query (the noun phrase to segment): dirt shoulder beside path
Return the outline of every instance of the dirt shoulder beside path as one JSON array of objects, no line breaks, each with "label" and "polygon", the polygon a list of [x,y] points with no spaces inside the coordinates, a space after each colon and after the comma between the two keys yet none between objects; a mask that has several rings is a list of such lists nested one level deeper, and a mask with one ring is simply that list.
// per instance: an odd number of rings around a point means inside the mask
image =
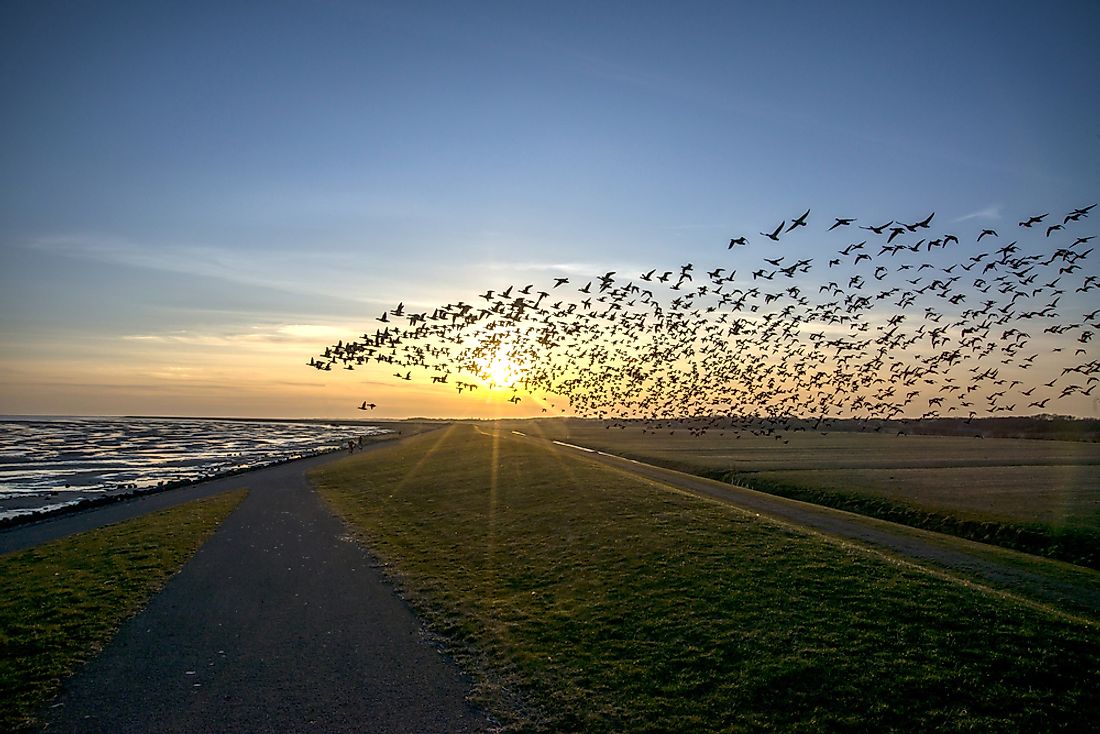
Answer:
[{"label": "dirt shoulder beside path", "polygon": [[[685,491],[733,505],[745,510],[872,549],[894,559],[917,565],[967,583],[979,585],[1059,614],[1100,625],[1100,573],[1080,567],[828,508],[719,482],[558,441],[552,442],[611,467]],[[518,434],[527,440],[546,441],[551,440]]]},{"label": "dirt shoulder beside path", "polygon": [[[489,720],[466,702],[472,683],[430,644],[409,607],[394,592],[368,554],[348,538],[342,523],[329,511],[305,479],[304,471],[320,462],[307,460],[231,478],[231,485],[249,487],[248,497],[143,612],[126,623],[106,649],[71,678],[43,717],[48,731],[144,731],[177,732],[242,731],[315,732],[475,732],[489,730]],[[88,526],[96,517],[71,517],[63,521]]]}]

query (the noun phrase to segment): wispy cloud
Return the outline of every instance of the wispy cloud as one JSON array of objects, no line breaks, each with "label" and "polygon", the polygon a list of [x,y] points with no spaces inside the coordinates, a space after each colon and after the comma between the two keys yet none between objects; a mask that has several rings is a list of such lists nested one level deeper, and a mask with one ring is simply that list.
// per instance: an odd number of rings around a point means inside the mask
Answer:
[{"label": "wispy cloud", "polygon": [[581,274],[588,274],[598,272],[607,264],[558,262],[545,262],[530,261],[526,262],[493,262],[481,264],[480,269],[496,272],[520,273],[525,272],[552,273]]},{"label": "wispy cloud", "polygon": [[674,231],[713,230],[728,229],[728,225],[706,224],[680,224],[676,225],[665,225],[662,229]]},{"label": "wispy cloud", "polygon": [[231,326],[223,329],[203,330],[179,330],[157,333],[133,334],[121,336],[124,341],[141,343],[182,345],[206,347],[276,347],[281,348],[288,347],[308,351],[320,344],[348,338],[361,332],[361,324],[306,324],[258,325],[249,327]]},{"label": "wispy cloud", "polygon": [[[532,274],[544,276],[546,281],[557,275],[579,279],[595,278],[609,272],[614,272],[619,276],[630,278],[650,268],[643,268],[636,263],[610,262],[543,262],[532,261],[513,263],[485,263],[478,267],[485,270],[503,274],[522,275]],[[544,281],[543,285],[553,285]]]},{"label": "wispy cloud", "polygon": [[147,245],[117,238],[80,235],[38,237],[23,244],[30,249],[68,257],[90,260],[105,263],[215,279],[235,284],[260,287],[291,294],[340,300],[359,303],[384,303],[374,298],[361,295],[369,291],[363,287],[361,276],[352,268],[340,267],[346,256],[315,250],[304,252],[257,252],[252,250],[204,245],[166,244]]},{"label": "wispy cloud", "polygon": [[[486,273],[557,272],[571,273],[596,272],[602,266],[579,263],[488,263],[455,265],[447,262],[404,262],[399,256],[386,262],[370,254],[361,256],[319,247],[293,251],[282,249],[261,252],[255,249],[169,243],[143,244],[120,238],[81,235],[39,237],[20,244],[25,248],[60,256],[183,275],[215,279],[234,286],[250,286],[296,297],[293,303],[309,302],[309,313],[362,314],[364,320],[403,301],[408,309],[423,311],[471,297],[477,288],[493,287],[493,282],[486,282]],[[260,314],[270,319],[286,316],[291,307],[277,306],[279,310],[261,309]],[[179,310],[206,311],[207,307],[200,301]]]},{"label": "wispy cloud", "polygon": [[1002,219],[1001,205],[995,204],[953,219],[952,222],[959,222],[977,219],[993,221]]}]

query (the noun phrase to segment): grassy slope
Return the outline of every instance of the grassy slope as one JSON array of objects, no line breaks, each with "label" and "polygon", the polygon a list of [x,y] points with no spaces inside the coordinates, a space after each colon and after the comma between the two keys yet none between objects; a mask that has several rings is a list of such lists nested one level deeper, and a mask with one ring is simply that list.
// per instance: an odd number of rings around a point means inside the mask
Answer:
[{"label": "grassy slope", "polygon": [[135,519],[0,556],[0,577],[4,586],[0,603],[0,732],[33,726],[35,713],[59,690],[62,680],[104,646],[125,619],[135,614],[195,552],[247,493],[243,490],[197,501]]},{"label": "grassy slope", "polygon": [[1088,566],[1100,569],[1100,445],[1080,442],[933,436],[891,436],[872,433],[788,434],[789,445],[767,438],[712,435],[694,437],[683,431],[641,434],[640,430],[606,430],[599,422],[573,421],[518,422],[519,430],[584,445],[663,466],[776,494]]},{"label": "grassy slope", "polygon": [[492,709],[517,731],[1037,731],[1090,728],[1099,705],[1100,643],[1094,629],[1077,626],[768,522],[718,504],[659,488],[576,456],[508,437],[491,438],[468,426],[456,426],[319,470],[313,477],[320,490],[398,576],[428,622],[480,673],[480,690]]}]

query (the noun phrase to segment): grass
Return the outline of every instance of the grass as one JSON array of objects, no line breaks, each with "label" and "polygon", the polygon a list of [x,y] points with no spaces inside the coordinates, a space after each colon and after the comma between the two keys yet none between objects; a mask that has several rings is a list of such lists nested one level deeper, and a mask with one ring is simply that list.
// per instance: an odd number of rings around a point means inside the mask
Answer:
[{"label": "grass", "polygon": [[484,433],[471,426],[455,426],[315,470],[312,478],[322,494],[389,569],[432,628],[478,677],[478,696],[510,731],[564,732],[771,731],[1081,731],[1093,729],[1099,704],[1100,642],[1095,630],[886,561],[878,557],[656,485],[544,444]]},{"label": "grass", "polygon": [[685,431],[644,433],[638,428],[607,430],[600,421],[554,421],[517,423],[517,429],[594,448],[663,466],[776,494],[1096,568],[1100,568],[1100,444],[1085,442],[940,436],[902,436],[847,432],[787,434],[785,444],[769,437],[721,435],[691,436]]},{"label": "grass", "polygon": [[107,644],[123,621],[137,613],[192,556],[226,516],[239,504],[247,492],[242,490],[196,501],[134,519],[0,556],[0,577],[3,581],[3,595],[0,599],[0,731],[17,731],[35,726],[37,713],[59,691],[62,681]]},{"label": "grass", "polygon": [[[1032,467],[1025,478],[1020,471],[1011,471],[1011,476],[1003,479],[1004,468],[991,467],[986,469],[928,470],[896,470],[764,472],[726,477],[732,483],[794,499],[858,513],[894,522],[1056,559],[1094,569],[1100,569],[1100,529],[1080,522],[1067,522],[1064,517],[1048,518],[1050,507],[1029,512],[1021,507],[1036,485],[1029,484],[1043,474],[1042,467]],[[1027,480],[1017,499],[1006,497],[1014,480]],[[1074,499],[1081,500],[1081,494],[1066,492]],[[944,504],[950,504],[951,511],[943,510]],[[944,503],[937,502],[936,497],[944,497]],[[1064,507],[1067,516],[1073,508]]]}]

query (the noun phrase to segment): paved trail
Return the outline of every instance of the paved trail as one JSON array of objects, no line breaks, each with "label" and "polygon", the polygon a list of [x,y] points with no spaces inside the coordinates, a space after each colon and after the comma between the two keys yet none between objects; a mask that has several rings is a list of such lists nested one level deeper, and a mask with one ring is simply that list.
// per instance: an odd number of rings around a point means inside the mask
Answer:
[{"label": "paved trail", "polygon": [[[70,680],[46,715],[48,732],[411,732],[472,732],[489,730],[488,719],[465,702],[471,683],[426,641],[416,619],[359,547],[345,538],[343,524],[330,514],[304,479],[304,469],[323,461],[315,458],[219,481],[225,488],[247,486],[251,493],[195,556],[140,615],[127,622],[109,646]],[[95,522],[91,512],[59,520],[87,525]]]}]

